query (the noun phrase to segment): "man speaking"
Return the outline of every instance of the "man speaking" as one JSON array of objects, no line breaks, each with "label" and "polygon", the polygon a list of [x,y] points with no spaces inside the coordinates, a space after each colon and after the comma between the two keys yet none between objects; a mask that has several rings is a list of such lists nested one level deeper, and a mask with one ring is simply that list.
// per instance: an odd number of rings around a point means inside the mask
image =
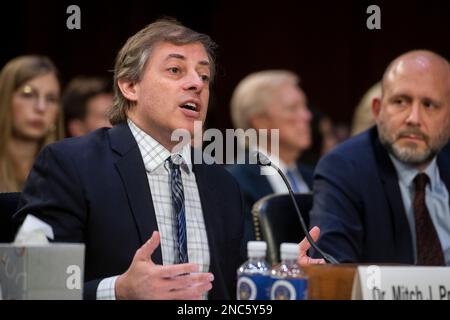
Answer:
[{"label": "man speaking", "polygon": [[239,187],[230,174],[218,166],[192,163],[190,143],[177,150],[172,150],[179,141],[171,141],[171,135],[175,129],[184,129],[194,134],[194,121],[204,121],[207,113],[210,83],[214,75],[213,42],[207,35],[198,33],[170,20],[161,20],[149,25],[130,38],[119,52],[116,60],[114,77],[115,99],[110,118],[113,127],[100,129],[84,137],[65,140],[49,146],[41,152],[31,172],[21,197],[20,208],[15,218],[19,224],[27,214],[32,214],[51,225],[55,235],[55,241],[84,242],[86,246],[84,297],[90,299],[195,299],[207,297],[211,299],[227,299],[234,297],[235,273],[241,261],[239,254],[243,225]]}]

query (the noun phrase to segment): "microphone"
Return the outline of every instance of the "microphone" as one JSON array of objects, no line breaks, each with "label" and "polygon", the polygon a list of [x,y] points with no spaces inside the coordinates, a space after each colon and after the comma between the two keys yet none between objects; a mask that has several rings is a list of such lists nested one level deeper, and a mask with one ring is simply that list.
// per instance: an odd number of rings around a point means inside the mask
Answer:
[{"label": "microphone", "polygon": [[302,229],[305,234],[307,239],[313,249],[314,248],[329,264],[337,264],[339,263],[334,257],[329,254],[325,253],[324,251],[319,248],[312,238],[309,233],[294,196],[291,186],[283,172],[275,165],[271,161],[268,157],[259,151],[255,151],[253,154],[253,157],[256,158],[256,164],[263,166],[271,166],[276,170],[283,180],[289,192],[291,199],[293,203],[301,225]]}]

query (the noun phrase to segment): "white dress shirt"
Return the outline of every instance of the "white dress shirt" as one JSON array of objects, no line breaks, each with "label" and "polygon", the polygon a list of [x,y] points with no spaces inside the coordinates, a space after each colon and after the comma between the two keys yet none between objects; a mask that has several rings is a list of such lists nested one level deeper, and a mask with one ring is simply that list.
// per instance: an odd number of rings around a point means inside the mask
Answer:
[{"label": "white dress shirt", "polygon": [[[439,169],[435,157],[424,171],[430,179],[430,183],[426,187],[425,200],[428,211],[442,246],[444,257],[447,265],[450,265],[450,218],[449,195],[448,191],[440,176]],[[404,206],[411,233],[415,262],[417,258],[416,245],[415,217],[414,216],[413,202],[415,191],[414,179],[419,172],[418,170],[401,162],[391,155],[389,155],[397,172],[399,181],[399,185]]]},{"label": "white dress shirt", "polygon": [[[146,171],[161,239],[161,245],[163,265],[169,265],[176,263],[177,245],[177,222],[172,203],[170,184],[170,170],[166,160],[171,154],[168,150],[128,119],[128,124],[133,135],[136,140],[141,153]],[[199,264],[199,272],[208,272],[210,263],[209,248],[203,215],[196,179],[192,170],[191,147],[188,143],[178,153],[183,158],[183,162],[180,166],[184,191],[187,237],[187,242],[189,262]],[[97,299],[115,299],[115,282],[118,276],[102,279],[97,289]]]}]

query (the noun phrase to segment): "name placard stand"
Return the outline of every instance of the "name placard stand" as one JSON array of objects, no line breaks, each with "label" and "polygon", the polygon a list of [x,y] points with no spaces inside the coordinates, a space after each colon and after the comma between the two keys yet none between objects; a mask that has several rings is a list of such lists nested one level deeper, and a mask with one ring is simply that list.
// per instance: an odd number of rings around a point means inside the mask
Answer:
[{"label": "name placard stand", "polygon": [[405,266],[385,266],[371,265],[369,266],[359,266],[356,271],[352,292],[352,299],[375,300],[450,300],[450,267],[427,267]]}]

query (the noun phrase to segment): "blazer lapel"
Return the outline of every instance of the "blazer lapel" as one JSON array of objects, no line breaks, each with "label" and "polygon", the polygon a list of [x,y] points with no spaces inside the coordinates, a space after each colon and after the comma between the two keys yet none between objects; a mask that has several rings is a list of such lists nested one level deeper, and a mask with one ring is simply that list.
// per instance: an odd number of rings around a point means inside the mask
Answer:
[{"label": "blazer lapel", "polygon": [[[395,246],[394,254],[396,259],[400,261],[410,260],[412,264],[414,260],[413,257],[412,238],[411,233],[407,219],[398,181],[398,177],[395,168],[390,159],[387,151],[381,144],[377,136],[374,143],[374,149],[381,180],[384,185],[384,191],[390,207],[392,223],[393,225],[393,242]],[[377,134],[376,128],[373,134]]]},{"label": "blazer lapel", "polygon": [[[115,165],[121,177],[128,199],[128,203],[134,218],[141,242],[141,244],[145,243],[151,236],[153,231],[157,231],[158,227],[151,194],[143,161],[138,146],[126,122],[122,123],[110,130],[111,147],[121,156],[116,162]],[[159,245],[152,256],[154,263],[162,264],[162,255],[161,248]]]}]

